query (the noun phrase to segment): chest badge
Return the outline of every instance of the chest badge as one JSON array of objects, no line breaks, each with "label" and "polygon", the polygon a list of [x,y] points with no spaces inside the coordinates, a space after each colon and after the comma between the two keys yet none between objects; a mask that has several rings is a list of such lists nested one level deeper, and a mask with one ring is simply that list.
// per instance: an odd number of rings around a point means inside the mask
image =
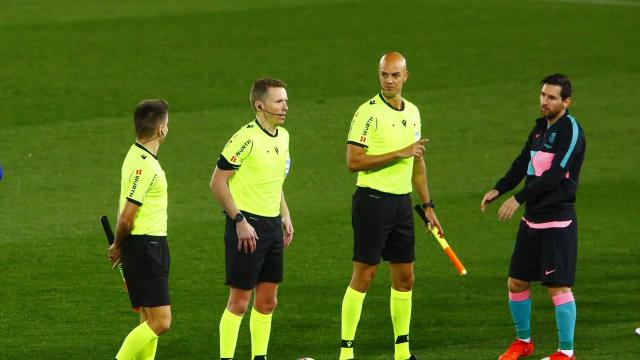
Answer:
[{"label": "chest badge", "polygon": [[279,150],[277,146],[275,147],[274,148],[275,152],[278,154],[279,154]]},{"label": "chest badge", "polygon": [[404,127],[406,127],[407,122],[404,118],[401,122]]}]

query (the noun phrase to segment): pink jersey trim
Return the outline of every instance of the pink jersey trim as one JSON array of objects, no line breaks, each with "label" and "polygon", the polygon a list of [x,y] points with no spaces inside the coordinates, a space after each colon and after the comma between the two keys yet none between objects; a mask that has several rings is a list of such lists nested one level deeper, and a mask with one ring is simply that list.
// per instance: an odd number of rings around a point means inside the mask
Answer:
[{"label": "pink jersey trim", "polygon": [[571,291],[567,292],[566,292],[559,294],[558,294],[552,297],[552,300],[555,306],[559,306],[564,304],[567,303],[575,301],[573,295]]},{"label": "pink jersey trim", "polygon": [[524,301],[530,298],[530,291],[529,289],[525,290],[525,291],[517,293],[509,292],[509,299],[513,301]]},{"label": "pink jersey trim", "polygon": [[540,176],[551,167],[555,154],[542,151],[538,151],[531,160],[534,170],[535,176]]},{"label": "pink jersey trim", "polygon": [[569,226],[572,222],[572,220],[562,221],[555,221],[540,223],[534,223],[529,221],[523,217],[522,216],[522,220],[531,228],[536,229],[561,228],[564,228]]}]

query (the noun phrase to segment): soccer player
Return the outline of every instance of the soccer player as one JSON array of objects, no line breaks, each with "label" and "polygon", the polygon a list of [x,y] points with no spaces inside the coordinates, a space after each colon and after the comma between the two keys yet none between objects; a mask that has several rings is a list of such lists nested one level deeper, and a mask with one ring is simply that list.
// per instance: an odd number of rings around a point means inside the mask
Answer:
[{"label": "soccer player", "polygon": [[283,279],[283,251],[291,243],[294,231],[289,211],[284,197],[283,184],[289,170],[289,133],[282,127],[288,110],[288,101],[286,85],[283,81],[270,78],[255,80],[250,93],[250,101],[255,111],[255,119],[241,127],[226,144],[219,158],[210,183],[210,189],[226,213],[225,244],[226,272],[226,283],[230,288],[229,299],[219,325],[220,359],[233,359],[240,325],[253,291],[254,299],[250,319],[251,347],[252,359],[266,359],[271,327],[272,314],[275,308],[278,285]]},{"label": "soccer player", "polygon": [[132,359],[153,360],[155,356],[159,335],[169,330],[171,322],[171,314],[168,281],[170,259],[167,241],[167,180],[158,160],[157,155],[160,146],[165,140],[168,133],[168,103],[164,100],[146,100],[139,103],[135,109],[134,118],[136,141],[130,148],[123,163],[121,174],[121,190],[119,204],[119,213],[114,242],[108,249],[108,257],[115,267],[121,260],[132,307],[140,314],[140,324],[129,333],[116,356],[116,360],[128,360]]},{"label": "soccer player", "polygon": [[343,299],[342,306],[341,347],[340,360],[354,358],[354,340],[365,295],[372,281],[381,258],[389,262],[391,277],[390,308],[395,340],[394,360],[416,359],[409,349],[409,334],[414,276],[415,244],[411,200],[412,184],[420,197],[427,219],[441,230],[427,186],[426,168],[423,157],[425,139],[421,139],[421,121],[418,108],[401,96],[403,86],[408,77],[406,59],[398,52],[389,52],[380,59],[378,70],[378,78],[381,89],[379,93],[358,108],[352,120],[347,143],[347,167],[352,172],[358,172],[357,187],[352,200],[352,223],[354,234],[354,248],[352,277]]},{"label": "soccer player", "polygon": [[511,260],[508,282],[509,306],[516,331],[516,339],[498,360],[511,360],[531,355],[534,347],[531,338],[530,316],[531,312],[530,285],[531,281],[541,281],[555,305],[555,313],[559,342],[559,350],[545,359],[556,360],[575,359],[573,348],[576,306],[572,292],[575,277],[577,250],[577,221],[574,207],[579,176],[585,153],[585,142],[583,130],[568,109],[571,102],[572,87],[568,78],[560,73],[546,76],[541,82],[540,107],[542,117],[538,118],[521,151],[507,172],[482,199],[480,209],[484,213],[488,203],[513,189],[526,177],[524,187],[505,201],[498,210],[498,218],[503,221],[510,219],[521,204],[526,203],[525,211],[520,223]]}]

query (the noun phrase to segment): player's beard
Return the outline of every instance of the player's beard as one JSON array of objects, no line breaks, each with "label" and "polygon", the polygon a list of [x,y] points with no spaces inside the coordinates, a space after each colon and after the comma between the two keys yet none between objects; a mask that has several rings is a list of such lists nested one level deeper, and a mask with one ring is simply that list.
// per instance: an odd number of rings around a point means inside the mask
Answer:
[{"label": "player's beard", "polygon": [[550,120],[556,117],[561,111],[553,112],[550,111],[550,109],[546,115],[545,112],[543,108],[540,109],[541,113],[545,119]]}]

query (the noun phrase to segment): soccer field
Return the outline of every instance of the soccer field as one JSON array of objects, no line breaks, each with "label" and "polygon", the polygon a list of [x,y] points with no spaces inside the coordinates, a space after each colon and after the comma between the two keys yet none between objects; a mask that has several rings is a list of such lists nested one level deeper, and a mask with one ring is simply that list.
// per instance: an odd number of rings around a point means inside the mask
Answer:
[{"label": "soccer field", "polygon": [[[214,359],[218,357],[218,324],[229,293],[224,281],[224,219],[207,186],[224,141],[253,116],[247,99],[252,80],[269,74],[289,83],[289,111],[285,125],[291,136],[292,166],[284,187],[296,232],[285,259],[285,280],[280,289],[269,349],[270,359],[295,359],[303,355],[318,360],[336,359],[339,353],[341,300],[351,275],[352,238],[350,210],[355,178],[345,165],[345,144],[350,121],[356,108],[379,91],[375,72],[380,55],[394,49],[407,56],[410,76],[402,95],[421,108],[430,191],[449,242],[465,264],[470,275],[460,278],[434,239],[417,229],[416,282],[413,295],[412,350],[420,359],[496,359],[515,336],[507,304],[506,274],[518,220],[500,223],[497,219],[498,202],[484,215],[478,210],[482,196],[509,167],[538,115],[539,79],[553,72],[567,73],[574,85],[572,112],[585,130],[587,150],[578,193],[579,253],[575,294],[578,312],[575,341],[578,360],[639,359],[640,339],[633,331],[640,326],[640,244],[638,193],[640,128],[636,109],[640,94],[640,1],[437,0],[396,2],[343,0],[199,1],[60,1],[56,2],[0,0],[0,163],[5,177],[0,182],[0,359],[112,359],[125,336],[137,322],[117,272],[111,270],[106,258],[106,244],[98,218],[107,213],[115,226],[121,162],[134,138],[131,117],[136,103],[143,98],[166,98],[170,103],[171,132],[158,154],[169,183],[169,241],[172,253],[171,286],[173,318],[172,330],[160,338],[157,359]],[[384,264],[366,298],[356,340],[359,359],[392,359],[393,333],[389,313],[389,275]],[[554,351],[557,345],[553,304],[539,283],[533,287],[532,330],[538,359]],[[248,315],[240,330],[236,359],[250,358]]]}]

